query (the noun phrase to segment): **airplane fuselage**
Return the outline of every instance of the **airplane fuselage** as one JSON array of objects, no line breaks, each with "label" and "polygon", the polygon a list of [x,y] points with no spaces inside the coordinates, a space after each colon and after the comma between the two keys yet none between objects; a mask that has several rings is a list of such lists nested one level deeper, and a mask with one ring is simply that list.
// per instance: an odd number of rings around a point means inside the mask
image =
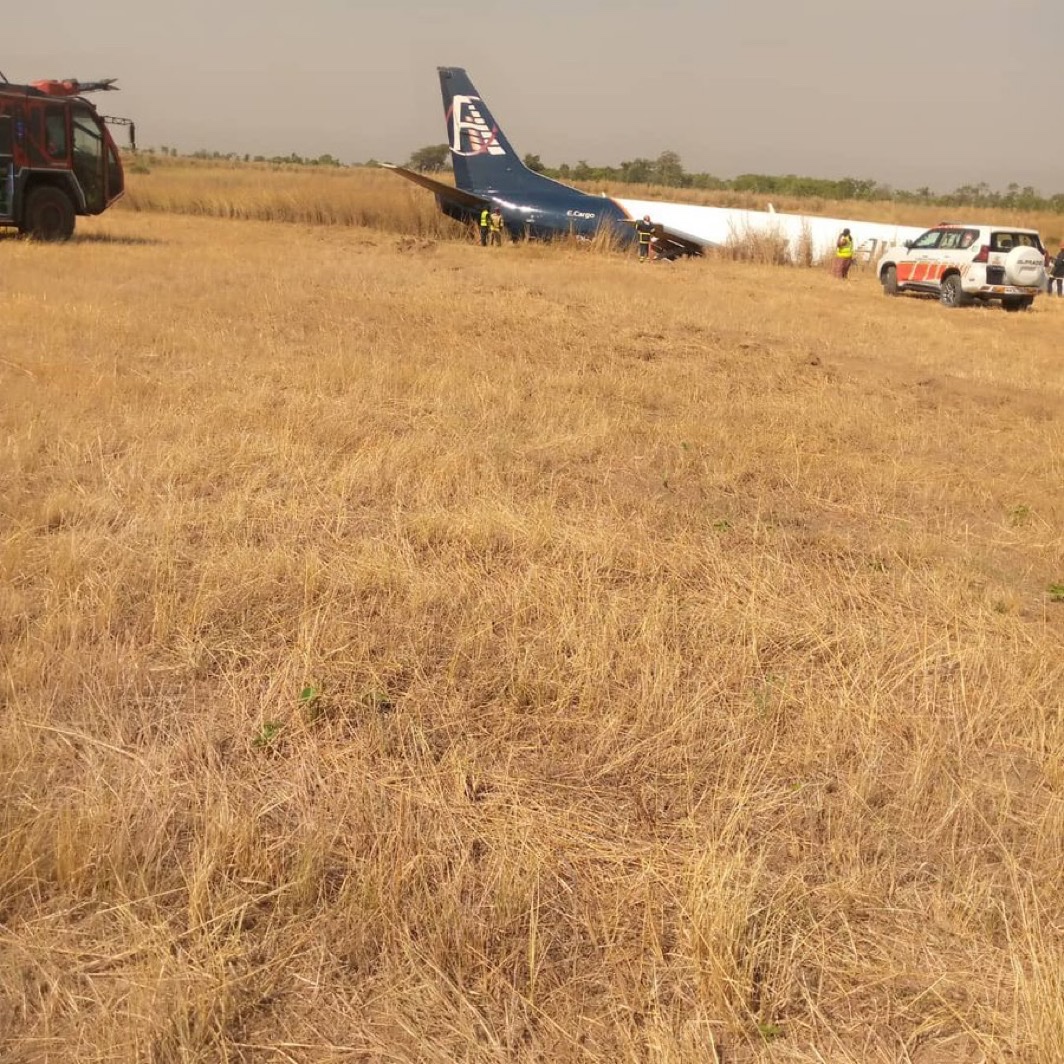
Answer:
[{"label": "airplane fuselage", "polygon": [[[633,227],[627,223],[628,216],[614,200],[603,196],[596,196],[559,184],[556,189],[541,190],[530,196],[487,188],[475,188],[476,194],[501,209],[507,231],[515,238],[550,239],[562,234],[591,239],[605,231],[623,243],[633,239]],[[476,223],[480,212],[475,208],[449,202],[438,196],[439,207],[449,216],[463,222]]]},{"label": "airplane fuselage", "polygon": [[442,67],[439,72],[454,180],[453,187],[400,166],[392,168],[409,180],[433,192],[443,213],[462,222],[476,224],[484,211],[499,206],[507,230],[513,238],[548,238],[571,235],[588,239],[604,233],[623,244],[635,240],[635,219],[649,217],[653,225],[655,249],[661,256],[700,255],[706,248],[748,244],[754,239],[769,238],[778,245],[780,255],[796,262],[811,261],[834,255],[840,235],[845,228],[859,254],[873,257],[879,248],[919,236],[924,228],[830,218],[591,195],[525,167],[463,69]]}]

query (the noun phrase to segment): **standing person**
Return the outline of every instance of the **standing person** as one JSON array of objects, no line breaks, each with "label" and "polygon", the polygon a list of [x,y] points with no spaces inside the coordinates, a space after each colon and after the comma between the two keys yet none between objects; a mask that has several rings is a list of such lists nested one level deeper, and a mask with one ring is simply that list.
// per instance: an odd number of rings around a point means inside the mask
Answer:
[{"label": "standing person", "polygon": [[490,221],[490,213],[489,208],[485,205],[480,213],[479,220],[479,229],[481,246],[487,246],[489,233]]},{"label": "standing person", "polygon": [[1056,285],[1056,293],[1059,298],[1064,294],[1064,259],[1064,242],[1062,242],[1059,251],[1050,267],[1047,285],[1047,294],[1051,296],[1053,293],[1054,282]]},{"label": "standing person", "polygon": [[835,276],[841,279],[846,279],[853,262],[854,250],[854,243],[849,228],[844,228],[837,241],[835,263]]},{"label": "standing person", "polygon": [[492,210],[489,218],[490,242],[492,246],[502,246],[502,228],[503,220],[500,208],[496,205]]},{"label": "standing person", "polygon": [[648,214],[636,223],[636,230],[638,238],[638,261],[641,263],[646,262],[648,258],[654,231],[654,227]]}]

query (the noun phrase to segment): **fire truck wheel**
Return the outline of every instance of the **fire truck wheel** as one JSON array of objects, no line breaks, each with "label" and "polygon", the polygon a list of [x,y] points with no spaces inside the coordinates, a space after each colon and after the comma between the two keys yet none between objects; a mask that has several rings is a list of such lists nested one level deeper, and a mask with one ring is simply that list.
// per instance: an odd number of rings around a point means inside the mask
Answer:
[{"label": "fire truck wheel", "polygon": [[42,241],[61,241],[69,239],[74,232],[75,222],[75,213],[73,205],[67,195],[59,189],[48,186],[42,186],[32,190],[27,198],[22,224],[20,228],[22,232]]}]

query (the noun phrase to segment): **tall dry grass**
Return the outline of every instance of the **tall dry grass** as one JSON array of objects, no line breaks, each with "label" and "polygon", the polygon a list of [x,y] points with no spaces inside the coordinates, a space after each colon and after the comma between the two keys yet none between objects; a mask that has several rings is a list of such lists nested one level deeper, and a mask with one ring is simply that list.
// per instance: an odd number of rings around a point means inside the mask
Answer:
[{"label": "tall dry grass", "polygon": [[127,193],[119,205],[128,210],[187,214],[207,217],[357,227],[403,233],[422,238],[453,238],[465,235],[463,227],[438,212],[434,197],[387,170],[374,168],[278,167],[256,164],[232,165],[185,160],[151,168],[148,173],[129,173]]},{"label": "tall dry grass", "polygon": [[1062,665],[1064,555],[1061,306],[1045,299],[1024,316],[883,298],[872,284],[722,261],[652,265],[531,244],[488,250],[369,231],[114,212],[61,248],[2,239],[0,401],[0,1058],[17,1064],[82,1061],[551,1061],[1057,1064],[1064,1059]]},{"label": "tall dry grass", "polygon": [[[221,161],[180,159],[157,162],[145,173],[131,172],[127,176],[128,191],[119,208],[237,219],[362,227],[438,239],[468,238],[471,234],[436,210],[434,197],[387,170],[375,168],[344,168],[227,164]],[[624,198],[657,199],[705,205],[766,210],[770,201],[777,211],[911,225],[935,225],[945,220],[944,208],[897,202],[810,200],[719,191],[703,191],[612,183],[578,184],[574,185],[594,194],[604,193]],[[998,222],[1039,229],[1048,245],[1055,245],[1064,231],[1064,221],[1058,213],[964,209],[951,220]],[[778,258],[763,242],[743,240],[737,242],[735,257],[770,263]]]}]

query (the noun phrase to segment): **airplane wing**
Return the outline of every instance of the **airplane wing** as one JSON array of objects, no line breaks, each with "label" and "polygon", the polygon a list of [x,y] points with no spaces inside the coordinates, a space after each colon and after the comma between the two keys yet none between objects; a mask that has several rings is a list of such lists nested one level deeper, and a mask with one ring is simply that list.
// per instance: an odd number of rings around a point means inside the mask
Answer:
[{"label": "airplane wing", "polygon": [[419,172],[391,164],[385,163],[384,167],[397,173],[408,180],[434,193],[437,197],[459,206],[470,208],[478,208],[489,205],[491,201],[487,199],[457,188],[452,185],[432,179]]},{"label": "airplane wing", "polygon": [[[664,257],[673,257],[680,255],[701,256],[707,247],[715,246],[714,242],[660,223],[653,223],[653,238],[658,252]],[[635,225],[638,219],[626,219],[628,224]]]},{"label": "airplane wing", "polygon": [[654,227],[654,238],[659,252],[667,257],[674,254],[701,256],[707,246],[713,246],[705,240],[701,240],[690,234],[656,223]]}]

